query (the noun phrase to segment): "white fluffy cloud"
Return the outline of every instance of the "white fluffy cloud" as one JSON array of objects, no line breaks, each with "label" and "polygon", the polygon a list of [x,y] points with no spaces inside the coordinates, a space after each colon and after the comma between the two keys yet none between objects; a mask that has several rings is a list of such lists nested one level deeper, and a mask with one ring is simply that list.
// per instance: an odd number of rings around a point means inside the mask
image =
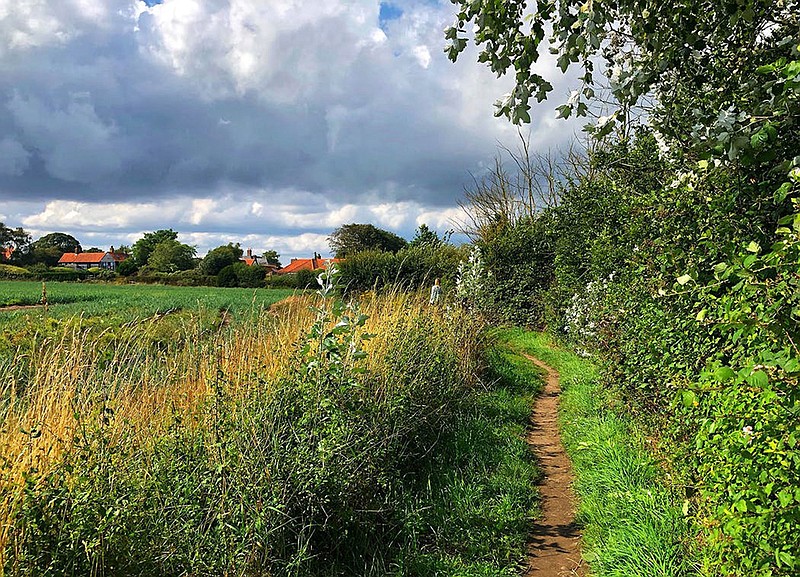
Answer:
[{"label": "white fluffy cloud", "polygon": [[[375,0],[165,0],[159,3],[129,0],[0,0],[0,183],[0,204],[10,220],[42,232],[56,230],[112,237],[169,226],[193,238],[306,238],[301,244],[283,244],[305,250],[341,223],[365,221],[408,235],[424,219],[444,230],[464,187],[495,153],[497,143],[513,144],[516,128],[492,115],[494,100],[509,88],[510,79],[496,79],[486,67],[476,63],[474,50],[452,65],[443,54],[443,29],[454,17],[451,3],[428,0],[397,0],[388,5]],[[545,105],[531,126],[533,147],[544,149],[569,140],[572,128],[553,119],[552,105]],[[537,65],[554,83],[561,80],[550,57],[543,57]],[[568,93],[565,83],[555,91]]]}]

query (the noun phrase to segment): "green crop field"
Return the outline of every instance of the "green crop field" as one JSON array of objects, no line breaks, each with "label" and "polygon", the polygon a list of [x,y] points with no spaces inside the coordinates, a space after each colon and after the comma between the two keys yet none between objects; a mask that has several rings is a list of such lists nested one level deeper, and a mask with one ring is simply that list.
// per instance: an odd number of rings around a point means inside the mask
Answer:
[{"label": "green crop field", "polygon": [[[194,287],[179,287],[156,285],[118,285],[54,282],[46,284],[48,315],[54,318],[64,318],[79,315],[90,317],[100,316],[113,324],[113,320],[126,322],[168,312],[200,310],[228,311],[233,317],[249,311],[258,311],[297,292],[290,289],[261,289]],[[43,285],[39,282],[15,281],[0,281],[0,307],[7,307],[17,305],[35,305],[41,302]],[[22,309],[4,310],[0,308],[0,328],[18,319],[33,314],[36,309]]]}]

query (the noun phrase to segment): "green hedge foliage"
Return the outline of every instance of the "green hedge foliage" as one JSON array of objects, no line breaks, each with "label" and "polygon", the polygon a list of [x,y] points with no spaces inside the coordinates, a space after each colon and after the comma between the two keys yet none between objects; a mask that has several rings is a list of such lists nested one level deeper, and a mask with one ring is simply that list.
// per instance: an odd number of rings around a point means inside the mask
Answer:
[{"label": "green hedge foliage", "polygon": [[[653,136],[643,131],[634,139],[609,145],[591,155],[592,170],[562,189],[560,205],[527,222],[505,229],[483,251],[486,264],[496,278],[494,312],[520,323],[541,323],[573,342],[580,353],[596,356],[604,365],[608,386],[619,387],[640,421],[657,437],[671,472],[685,488],[684,513],[691,519],[704,575],[787,577],[800,571],[800,457],[797,428],[800,421],[800,328],[800,203],[794,199],[800,178],[796,170],[783,185],[784,174],[754,166],[701,159],[668,162],[660,155]],[[519,270],[540,275],[514,286],[500,274],[508,270],[512,254],[522,255]],[[526,252],[505,248],[527,245],[535,248]]]}]

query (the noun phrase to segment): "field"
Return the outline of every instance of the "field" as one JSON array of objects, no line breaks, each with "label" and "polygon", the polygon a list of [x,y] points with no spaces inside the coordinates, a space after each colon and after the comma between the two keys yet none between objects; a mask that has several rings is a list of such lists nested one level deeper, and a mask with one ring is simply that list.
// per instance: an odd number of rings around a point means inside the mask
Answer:
[{"label": "field", "polygon": [[[289,289],[253,289],[197,287],[177,287],[157,285],[122,285],[52,282],[45,285],[50,317],[65,317],[81,314],[130,320],[170,311],[197,309],[201,307],[208,309],[227,310],[233,313],[239,313],[268,306],[296,292]],[[36,305],[41,302],[43,285],[39,282],[15,281],[0,281],[0,307],[19,305]],[[23,313],[16,311],[4,311],[0,310],[0,324]]]}]

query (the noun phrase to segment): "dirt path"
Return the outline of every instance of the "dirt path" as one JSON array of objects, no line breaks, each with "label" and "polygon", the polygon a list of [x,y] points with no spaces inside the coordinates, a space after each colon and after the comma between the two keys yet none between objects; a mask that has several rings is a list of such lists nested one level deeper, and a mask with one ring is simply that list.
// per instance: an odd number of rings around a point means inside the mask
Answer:
[{"label": "dirt path", "polygon": [[38,304],[34,305],[16,305],[0,306],[0,312],[7,311],[23,310],[28,309],[40,308],[44,305]]},{"label": "dirt path", "polygon": [[543,473],[543,480],[540,486],[542,513],[531,534],[524,577],[566,577],[587,575],[587,570],[580,553],[580,533],[575,521],[575,499],[571,486],[574,479],[571,469],[571,465],[562,445],[557,424],[557,414],[560,389],[559,376],[556,371],[532,356],[523,355],[547,373],[546,386],[536,402],[527,436],[527,441],[536,455]]}]

